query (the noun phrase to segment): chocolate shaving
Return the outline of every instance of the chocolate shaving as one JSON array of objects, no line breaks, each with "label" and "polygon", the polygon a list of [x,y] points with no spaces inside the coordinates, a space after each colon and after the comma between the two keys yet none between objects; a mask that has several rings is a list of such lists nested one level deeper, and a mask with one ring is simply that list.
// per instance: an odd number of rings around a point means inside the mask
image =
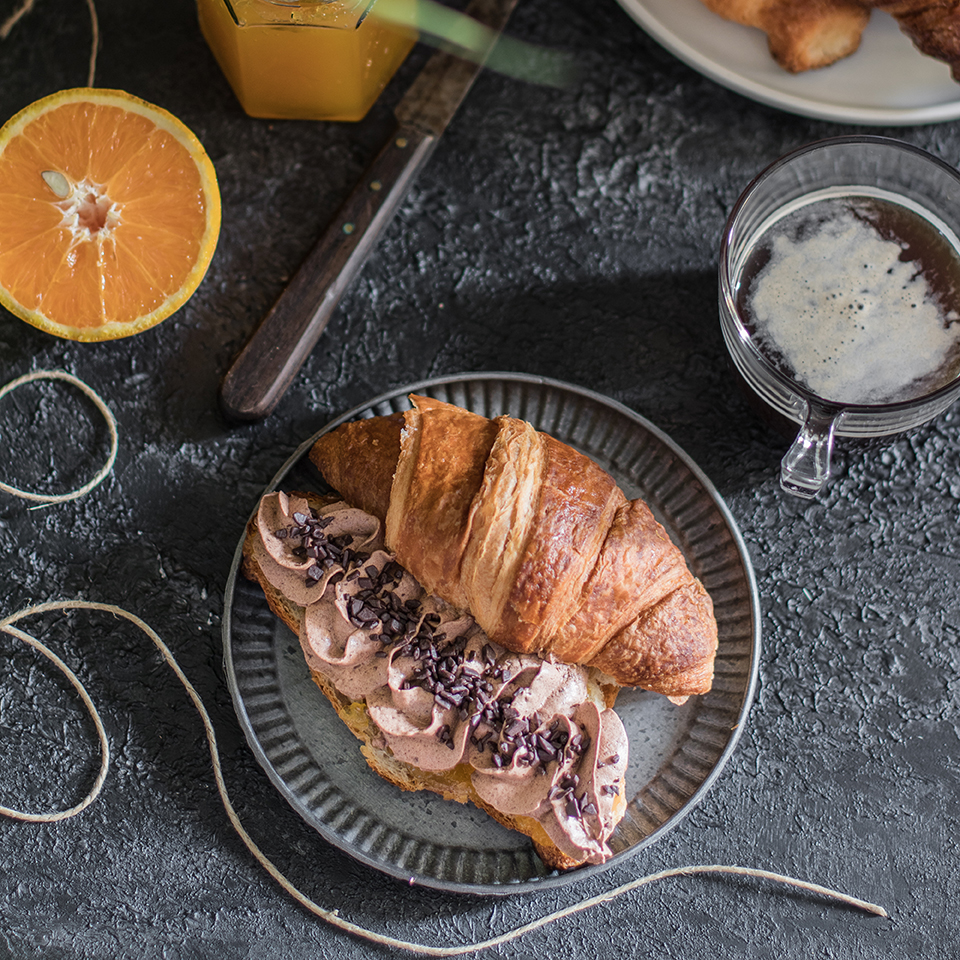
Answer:
[{"label": "chocolate shaving", "polygon": [[[468,639],[464,634],[451,639],[438,630],[443,620],[437,612],[424,610],[422,602],[414,597],[402,601],[394,589],[401,581],[405,570],[393,559],[380,568],[369,562],[370,555],[352,549],[353,538],[349,533],[328,539],[324,531],[333,517],[297,512],[293,516],[294,525],[275,532],[278,539],[289,541],[291,552],[303,559],[314,560],[305,574],[310,587],[322,581],[330,567],[342,567],[330,577],[330,583],[344,579],[357,587],[355,594],[346,598],[345,615],[354,626],[378,635],[383,645],[376,656],[411,659],[415,664],[400,689],[421,688],[433,695],[436,706],[445,711],[455,710],[457,719],[469,727],[468,741],[481,755],[489,750],[493,767],[499,769],[515,764],[533,767],[538,775],[545,775],[551,763],[562,768],[574,767],[589,747],[589,738],[581,729],[571,735],[558,717],[544,727],[538,715],[523,716],[503,688],[512,675],[508,662],[500,663],[494,645],[485,642],[479,653],[467,649]],[[548,791],[549,800],[562,803],[566,816],[580,819],[597,814],[596,804],[579,794],[580,777],[568,772]],[[456,748],[450,724],[442,724],[437,731],[437,740],[452,750]],[[616,786],[604,785],[601,792],[610,796],[620,793]],[[614,754],[605,763],[617,763],[620,757]]]}]

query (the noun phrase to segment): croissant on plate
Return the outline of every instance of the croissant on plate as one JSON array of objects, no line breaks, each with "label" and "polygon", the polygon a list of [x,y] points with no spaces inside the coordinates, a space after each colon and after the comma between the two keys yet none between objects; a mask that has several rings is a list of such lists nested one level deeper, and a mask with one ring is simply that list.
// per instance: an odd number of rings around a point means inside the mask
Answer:
[{"label": "croissant on plate", "polygon": [[903,32],[911,39],[917,49],[924,54],[950,64],[953,80],[960,80],[960,0],[864,0],[866,6],[884,10],[894,16]]},{"label": "croissant on plate", "polygon": [[800,72],[829,65],[857,51],[872,9],[880,9],[892,15],[901,29],[921,53],[949,64],[955,80],[960,80],[960,0],[702,0],[709,9],[728,20],[766,32],[771,55],[781,67],[791,72]]},{"label": "croissant on plate", "polygon": [[413,408],[403,413],[348,423],[320,438],[309,455],[328,483],[348,502],[384,520],[387,546],[430,593],[471,614],[490,638],[508,649],[599,669],[621,685],[655,690],[677,701],[711,689],[718,631],[709,594],[688,568],[682,554],[642,500],[629,500],[611,477],[592,460],[523,421],[506,416],[490,419],[431,398],[412,396]]},{"label": "croissant on plate", "polygon": [[745,26],[759,28],[766,33],[771,56],[785,70],[795,73],[826,66],[854,53],[858,48],[871,14],[862,0],[702,0],[707,7],[722,17]]}]

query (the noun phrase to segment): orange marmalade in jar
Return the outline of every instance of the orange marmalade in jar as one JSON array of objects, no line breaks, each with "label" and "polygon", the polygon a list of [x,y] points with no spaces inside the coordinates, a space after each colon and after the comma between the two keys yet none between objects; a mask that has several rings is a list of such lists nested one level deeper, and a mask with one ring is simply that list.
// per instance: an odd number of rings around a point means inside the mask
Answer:
[{"label": "orange marmalade in jar", "polygon": [[363,118],[416,42],[416,33],[372,17],[373,0],[198,0],[199,27],[245,112],[253,117],[266,118],[357,121]]}]

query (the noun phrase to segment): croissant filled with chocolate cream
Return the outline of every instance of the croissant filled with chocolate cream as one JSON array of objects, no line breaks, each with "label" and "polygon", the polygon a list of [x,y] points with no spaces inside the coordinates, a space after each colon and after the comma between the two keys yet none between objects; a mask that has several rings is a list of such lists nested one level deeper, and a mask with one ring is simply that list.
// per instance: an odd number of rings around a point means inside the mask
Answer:
[{"label": "croissant filled with chocolate cream", "polygon": [[718,633],[710,596],[688,568],[682,554],[642,500],[629,500],[613,479],[591,459],[521,420],[505,416],[490,419],[431,398],[412,396],[413,407],[403,413],[346,423],[318,440],[309,457],[345,502],[383,521],[386,547],[429,593],[471,616],[490,639],[510,651],[595,669],[622,686],[638,686],[679,700],[711,689]]},{"label": "croissant filled with chocolate cream", "polygon": [[266,494],[248,525],[243,552],[243,572],[263,589],[269,607],[297,636],[311,677],[360,744],[361,755],[377,774],[404,791],[431,791],[450,801],[474,804],[504,826],[529,836],[543,862],[557,870],[606,861],[614,853],[609,841],[626,810],[629,739],[613,704],[617,692],[598,671],[507,650],[489,639],[471,617],[430,594],[395,559],[383,542],[383,524],[374,516],[335,497],[294,491]]}]

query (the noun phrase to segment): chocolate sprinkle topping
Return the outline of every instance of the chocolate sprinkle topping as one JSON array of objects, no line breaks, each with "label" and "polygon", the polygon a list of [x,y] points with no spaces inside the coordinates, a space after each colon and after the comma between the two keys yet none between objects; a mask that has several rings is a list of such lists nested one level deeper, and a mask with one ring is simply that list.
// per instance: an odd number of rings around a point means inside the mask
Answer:
[{"label": "chocolate sprinkle topping", "polygon": [[[532,767],[542,775],[550,763],[573,767],[590,747],[590,739],[582,729],[569,734],[558,717],[545,727],[537,713],[525,718],[512,704],[513,696],[503,689],[512,676],[508,660],[500,663],[495,647],[485,642],[478,660],[464,635],[452,639],[437,631],[442,619],[436,612],[425,612],[419,599],[401,600],[395,591],[405,570],[393,559],[381,569],[368,562],[371,555],[352,550],[353,537],[349,534],[328,538],[325,532],[333,517],[310,513],[294,512],[294,524],[274,532],[278,539],[290,541],[290,550],[296,558],[314,560],[305,574],[308,587],[318,584],[332,567],[343,568],[330,581],[344,578],[358,589],[345,600],[346,615],[353,625],[377,635],[384,646],[377,655],[411,658],[416,664],[403,688],[419,687],[431,693],[441,710],[455,710],[459,722],[469,725],[468,742],[482,755],[489,749],[491,765],[498,769],[515,764]],[[582,819],[598,814],[596,805],[578,792],[581,780],[577,774],[566,774],[549,790],[548,799],[562,802],[567,817]],[[451,749],[456,749],[450,724],[443,724],[437,731],[437,740]],[[617,795],[618,787],[605,784],[602,794]],[[617,763],[620,757],[614,754],[605,763]],[[501,697],[493,696],[499,685]]]}]

